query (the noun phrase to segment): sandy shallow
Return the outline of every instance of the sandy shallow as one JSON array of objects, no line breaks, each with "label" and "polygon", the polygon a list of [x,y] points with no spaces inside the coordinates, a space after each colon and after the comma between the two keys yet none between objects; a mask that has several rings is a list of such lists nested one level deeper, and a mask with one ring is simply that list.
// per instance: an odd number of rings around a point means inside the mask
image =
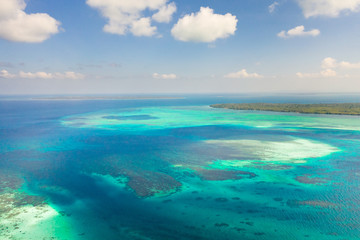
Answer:
[{"label": "sandy shallow", "polygon": [[26,184],[22,176],[12,171],[2,169],[0,172],[0,239],[5,239],[28,240],[32,239],[36,240],[41,239],[69,239],[73,235],[72,232],[71,226],[65,217],[59,212],[47,203],[43,197],[31,194],[25,188]]},{"label": "sandy shallow", "polygon": [[299,138],[286,141],[271,141],[249,140],[245,139],[235,140],[210,140],[204,141],[211,147],[220,147],[229,148],[232,152],[231,157],[236,158],[242,158],[247,157],[265,161],[287,162],[296,163],[302,163],[306,162],[306,159],[313,158],[323,157],[341,150],[330,145],[323,143]]},{"label": "sandy shallow", "polygon": [[70,229],[68,225],[61,215],[53,208],[46,204],[35,206],[30,205],[15,207],[14,198],[14,194],[10,193],[0,194],[0,199],[2,206],[2,211],[0,215],[0,224],[1,228],[0,235],[0,239],[22,239],[27,240],[32,239],[36,240],[41,239],[59,239],[60,235],[62,239],[70,236]]}]

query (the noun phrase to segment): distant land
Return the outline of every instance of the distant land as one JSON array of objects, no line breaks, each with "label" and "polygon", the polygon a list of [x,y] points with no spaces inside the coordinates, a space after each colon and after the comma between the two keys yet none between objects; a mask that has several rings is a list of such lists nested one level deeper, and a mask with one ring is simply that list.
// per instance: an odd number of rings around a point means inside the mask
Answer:
[{"label": "distant land", "polygon": [[180,99],[184,99],[184,97],[179,97],[159,96],[56,96],[52,97],[39,97],[31,98],[31,100],[157,100],[157,99],[161,100]]},{"label": "distant land", "polygon": [[360,103],[347,103],[325,104],[288,104],[266,103],[231,103],[227,104],[216,104],[210,105],[210,107],[217,108],[223,108],[237,110],[249,110],[266,111],[285,112],[289,112],[311,114],[326,114],[349,115],[360,115]]}]

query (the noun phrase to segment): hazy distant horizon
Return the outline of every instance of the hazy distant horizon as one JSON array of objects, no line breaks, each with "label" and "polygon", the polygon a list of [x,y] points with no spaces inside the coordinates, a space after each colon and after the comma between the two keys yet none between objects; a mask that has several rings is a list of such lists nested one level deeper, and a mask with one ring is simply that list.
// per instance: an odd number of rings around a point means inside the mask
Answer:
[{"label": "hazy distant horizon", "polygon": [[294,92],[289,91],[279,92],[267,92],[262,92],[148,92],[150,93],[144,92],[135,92],[103,93],[101,92],[97,93],[93,92],[87,93],[30,93],[3,94],[0,94],[0,96],[56,96],[73,97],[80,96],[78,97],[85,96],[109,96],[107,97],[115,96],[113,97],[120,96],[170,96],[205,96],[207,95],[212,96],[216,95],[221,96],[221,95],[228,96],[260,96],[258,95],[265,96],[281,96],[296,95],[300,96],[302,95],[306,96],[317,95],[342,95],[346,96],[349,95],[356,95],[360,94],[360,92],[298,92],[292,91]]}]

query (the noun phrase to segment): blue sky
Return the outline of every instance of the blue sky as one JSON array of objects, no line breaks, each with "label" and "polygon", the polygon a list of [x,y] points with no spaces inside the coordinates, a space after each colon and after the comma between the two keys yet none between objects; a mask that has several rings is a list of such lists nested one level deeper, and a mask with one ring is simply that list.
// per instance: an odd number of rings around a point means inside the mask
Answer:
[{"label": "blue sky", "polygon": [[91,94],[142,93],[181,93],[306,92],[360,92],[360,0],[333,1],[329,0],[186,0],[178,1],[156,0],[81,0],[77,1],[63,0],[0,0],[0,94]]}]

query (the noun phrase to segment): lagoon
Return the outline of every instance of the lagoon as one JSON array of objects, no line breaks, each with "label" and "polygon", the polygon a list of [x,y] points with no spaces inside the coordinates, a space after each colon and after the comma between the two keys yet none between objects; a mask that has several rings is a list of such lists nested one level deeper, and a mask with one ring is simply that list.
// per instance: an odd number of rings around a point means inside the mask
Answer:
[{"label": "lagoon", "polygon": [[[0,101],[0,239],[7,239],[144,239],[358,239],[360,220],[359,210],[360,152],[360,116],[314,115],[253,111],[239,111],[209,108],[210,104],[221,102],[233,102],[240,98],[217,96],[190,96],[185,98],[128,100],[47,101],[13,100]],[[318,102],[318,98],[300,96],[299,101]],[[243,95],[242,101],[265,100]],[[277,98],[279,102],[286,101],[290,98]]]}]

